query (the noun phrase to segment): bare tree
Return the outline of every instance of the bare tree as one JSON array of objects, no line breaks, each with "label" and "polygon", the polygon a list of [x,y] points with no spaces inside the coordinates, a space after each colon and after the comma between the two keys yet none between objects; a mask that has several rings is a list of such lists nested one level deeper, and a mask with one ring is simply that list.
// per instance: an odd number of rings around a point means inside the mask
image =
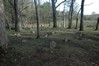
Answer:
[{"label": "bare tree", "polygon": [[56,28],[57,27],[56,14],[56,10],[60,5],[66,1],[67,0],[65,0],[61,2],[57,5],[56,4],[57,0],[51,0],[52,2],[52,6],[53,18],[53,28]]},{"label": "bare tree", "polygon": [[21,30],[21,23],[19,22],[18,13],[18,0],[14,0],[14,11],[15,17],[14,15],[15,19],[14,17],[15,21],[14,19],[15,23],[15,31],[20,32]]},{"label": "bare tree", "polygon": [[74,4],[75,0],[71,0],[71,3],[69,12],[68,19],[69,19],[68,22],[69,22],[68,25],[68,29],[71,29],[72,27],[72,23],[73,11]]},{"label": "bare tree", "polygon": [[[76,24],[75,29],[79,28],[78,27],[78,17],[81,10],[81,8],[80,8],[77,13],[76,20]],[[85,6],[89,6],[93,4],[93,1],[92,3],[83,5],[83,8]]]},{"label": "bare tree", "polygon": [[55,0],[52,0],[52,6],[53,18],[53,28],[56,28],[57,27],[56,16],[56,11],[55,4]]},{"label": "bare tree", "polygon": [[99,22],[99,16],[97,19],[96,29],[94,30],[98,30]]},{"label": "bare tree", "polygon": [[62,15],[64,15],[63,24],[64,29],[66,26],[66,2],[64,2],[64,12],[63,10],[64,14]]},{"label": "bare tree", "polygon": [[75,29],[79,28],[78,27],[78,20],[79,12],[81,11],[81,7],[77,13],[76,20],[76,24]]},{"label": "bare tree", "polygon": [[0,47],[4,47],[4,49],[7,45],[7,39],[6,28],[4,27],[6,27],[5,23],[5,19],[4,8],[2,0],[0,0]]},{"label": "bare tree", "polygon": [[38,8],[36,0],[34,0],[35,8],[36,12],[36,16],[37,24],[37,39],[40,37],[39,32],[39,19],[38,12]]},{"label": "bare tree", "polygon": [[84,4],[85,0],[82,0],[81,5],[81,16],[80,23],[80,27],[79,31],[83,31],[83,16],[84,8]]},{"label": "bare tree", "polygon": [[[79,14],[81,10],[81,9],[80,7],[77,13],[76,20],[76,24],[75,29],[79,28],[78,27],[78,20]],[[89,6],[93,4],[93,2],[89,4],[85,4],[84,6]]]}]

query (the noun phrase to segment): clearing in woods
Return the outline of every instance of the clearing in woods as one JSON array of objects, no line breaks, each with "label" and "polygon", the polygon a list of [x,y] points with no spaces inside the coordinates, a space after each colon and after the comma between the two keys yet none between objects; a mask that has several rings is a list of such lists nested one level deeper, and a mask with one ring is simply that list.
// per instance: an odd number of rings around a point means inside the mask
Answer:
[{"label": "clearing in woods", "polygon": [[13,32],[13,31],[8,32],[9,38],[10,43],[7,58],[6,56],[6,60],[10,59],[8,60],[10,61],[3,61],[6,62],[9,66],[13,65],[14,66],[18,65],[16,66],[84,66],[99,65],[99,35],[99,31],[92,31],[77,32],[79,31],[72,29],[74,30],[65,29],[67,30],[61,29],[60,29],[56,31],[56,29],[45,29],[41,31],[40,32],[40,38],[38,39],[36,39],[36,35],[35,31],[32,32],[30,31],[18,33]]}]

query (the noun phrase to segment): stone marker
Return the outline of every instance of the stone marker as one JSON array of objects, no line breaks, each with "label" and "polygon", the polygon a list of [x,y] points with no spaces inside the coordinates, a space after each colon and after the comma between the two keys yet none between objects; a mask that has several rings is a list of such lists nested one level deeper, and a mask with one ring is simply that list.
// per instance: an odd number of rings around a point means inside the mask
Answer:
[{"label": "stone marker", "polygon": [[52,41],[50,44],[50,49],[51,53],[54,53],[54,51],[57,45],[55,41]]},{"label": "stone marker", "polygon": [[52,41],[50,44],[50,48],[52,49],[56,47],[57,46],[55,41]]}]

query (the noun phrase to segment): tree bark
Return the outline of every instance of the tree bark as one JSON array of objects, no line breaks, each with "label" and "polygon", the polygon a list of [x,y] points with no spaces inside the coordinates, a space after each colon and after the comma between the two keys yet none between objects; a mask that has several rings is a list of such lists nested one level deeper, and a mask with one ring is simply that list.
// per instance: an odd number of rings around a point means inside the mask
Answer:
[{"label": "tree bark", "polygon": [[99,22],[99,16],[97,20],[96,29],[94,30],[98,30]]},{"label": "tree bark", "polygon": [[36,36],[37,39],[40,38],[39,31],[39,20],[38,13],[38,9],[37,2],[36,1],[38,0],[34,0],[35,8],[36,12],[36,16],[37,24],[37,38]]},{"label": "tree bark", "polygon": [[5,47],[3,48],[7,47],[7,43],[8,45],[7,41],[8,42],[6,31],[5,21],[5,17],[4,10],[3,3],[4,2],[0,1],[0,7],[1,5],[0,10],[0,47]]},{"label": "tree bark", "polygon": [[66,9],[66,3],[64,3],[64,12],[63,10],[64,14],[63,13],[64,17],[63,22],[63,27],[66,28],[66,16],[65,18],[66,14],[66,11],[65,13]]},{"label": "tree bark", "polygon": [[57,27],[56,16],[56,11],[55,2],[56,1],[52,0],[52,6],[53,18],[53,28],[56,28]]},{"label": "tree bark", "polygon": [[75,29],[79,28],[78,27],[78,20],[79,12],[81,11],[81,7],[77,13],[76,20],[76,24]]},{"label": "tree bark", "polygon": [[18,0],[14,0],[14,11],[15,15],[14,18],[15,16],[14,22],[15,20],[15,31],[20,32],[21,30],[21,23],[19,22],[18,13]]},{"label": "tree bark", "polygon": [[83,18],[84,6],[84,1],[86,0],[82,0],[81,5],[81,16],[80,23],[80,27],[79,31],[83,31]]},{"label": "tree bark", "polygon": [[78,27],[78,17],[76,17],[76,24],[75,29],[79,28]]},{"label": "tree bark", "polygon": [[72,19],[73,13],[73,9],[74,5],[73,7],[74,3],[74,0],[72,0],[71,3],[69,13],[69,19],[68,23],[69,21],[68,25],[68,29],[71,29],[72,27]]}]

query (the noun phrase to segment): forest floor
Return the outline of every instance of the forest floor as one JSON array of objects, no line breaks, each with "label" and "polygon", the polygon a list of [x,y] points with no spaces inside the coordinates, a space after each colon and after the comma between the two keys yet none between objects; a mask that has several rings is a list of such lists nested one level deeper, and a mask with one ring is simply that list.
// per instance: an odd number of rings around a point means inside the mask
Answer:
[{"label": "forest floor", "polygon": [[[72,29],[74,30],[66,29],[67,30],[61,29],[41,29],[40,32],[40,38],[38,39],[36,39],[36,35],[35,30],[29,31],[24,31],[20,33],[16,33],[12,31],[8,32],[9,40],[9,48],[7,49],[1,64],[0,66],[99,66],[99,31],[87,31],[87,30],[83,32],[77,32],[79,31]],[[35,32],[32,32],[33,31]]]}]

